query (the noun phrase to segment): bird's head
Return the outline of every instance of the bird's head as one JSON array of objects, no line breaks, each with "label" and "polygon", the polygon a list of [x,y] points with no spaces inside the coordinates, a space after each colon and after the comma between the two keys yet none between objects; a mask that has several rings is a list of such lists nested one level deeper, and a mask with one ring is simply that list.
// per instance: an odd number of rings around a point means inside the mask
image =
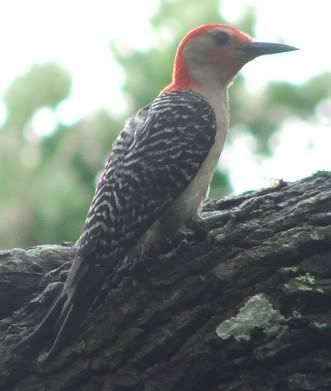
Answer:
[{"label": "bird's head", "polygon": [[163,90],[163,92],[183,90],[196,88],[202,90],[210,88],[218,85],[227,86],[233,79],[241,68],[248,62],[261,55],[297,50],[297,48],[279,43],[256,42],[247,34],[233,27],[223,24],[207,24],[199,27],[189,32],[182,40],[177,49],[174,65],[172,83]]}]

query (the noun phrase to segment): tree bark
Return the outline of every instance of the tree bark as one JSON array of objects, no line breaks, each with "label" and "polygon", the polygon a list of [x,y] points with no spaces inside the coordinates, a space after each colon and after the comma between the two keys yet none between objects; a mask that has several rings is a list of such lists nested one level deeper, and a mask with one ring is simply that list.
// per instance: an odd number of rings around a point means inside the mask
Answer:
[{"label": "tree bark", "polygon": [[40,346],[29,346],[26,350],[15,345],[34,330],[45,314],[65,278],[76,251],[72,245],[44,245],[25,250],[17,249],[0,252],[0,390],[98,390],[102,391],[123,390],[220,390],[224,391],[331,390],[331,173],[319,172],[311,177],[289,184],[281,181],[277,186],[209,202],[205,205],[203,229],[188,231],[171,243],[166,243],[142,259],[133,259],[117,268],[111,276],[107,276],[97,304],[83,323],[77,338],[47,365],[41,360],[47,348],[47,340]]}]

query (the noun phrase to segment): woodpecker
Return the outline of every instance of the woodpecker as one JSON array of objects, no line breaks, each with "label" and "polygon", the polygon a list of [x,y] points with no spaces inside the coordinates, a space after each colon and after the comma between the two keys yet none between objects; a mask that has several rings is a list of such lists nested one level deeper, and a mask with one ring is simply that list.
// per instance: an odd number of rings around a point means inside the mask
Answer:
[{"label": "woodpecker", "polygon": [[164,238],[174,237],[179,230],[197,216],[207,194],[210,182],[223,147],[229,124],[228,88],[243,65],[261,55],[292,51],[295,47],[277,43],[256,42],[248,35],[233,27],[222,24],[206,24],[192,30],[182,40],[176,52],[171,83],[163,89],[158,97],[129,120],[117,138],[89,209],[84,230],[78,242],[78,251],[70,270],[62,291],[39,327],[28,339],[32,340],[38,335],[45,335],[47,330],[52,329],[52,340],[47,358],[54,356],[66,343],[70,334],[83,319],[97,295],[105,275],[109,273],[133,251],[139,250],[142,255],[152,246]]}]

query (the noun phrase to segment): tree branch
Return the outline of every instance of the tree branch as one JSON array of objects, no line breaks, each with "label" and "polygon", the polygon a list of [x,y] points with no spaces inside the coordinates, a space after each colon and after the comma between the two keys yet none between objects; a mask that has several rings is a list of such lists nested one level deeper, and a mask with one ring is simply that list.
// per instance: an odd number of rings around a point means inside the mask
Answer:
[{"label": "tree branch", "polygon": [[[290,184],[281,183],[275,187],[209,202],[204,209],[204,230],[184,233],[177,241],[165,244],[143,259],[134,259],[117,268],[111,276],[107,276],[99,301],[82,326],[80,335],[50,363],[43,365],[37,354],[39,346],[31,346],[26,350],[15,349],[15,345],[30,333],[42,319],[65,278],[76,250],[73,246],[44,245],[25,250],[0,251],[0,390],[29,390],[232,390],[331,390],[331,260],[331,173],[320,172],[309,178]],[[47,350],[47,340],[42,345]]]}]

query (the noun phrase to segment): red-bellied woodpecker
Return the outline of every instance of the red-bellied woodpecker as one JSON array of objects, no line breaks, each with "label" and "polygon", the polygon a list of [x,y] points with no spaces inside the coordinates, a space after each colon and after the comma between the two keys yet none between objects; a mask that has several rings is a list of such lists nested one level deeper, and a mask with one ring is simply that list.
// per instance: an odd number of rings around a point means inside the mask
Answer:
[{"label": "red-bellied woodpecker", "polygon": [[202,25],[188,33],[178,47],[174,64],[172,81],[153,102],[130,119],[118,137],[91,204],[83,233],[78,242],[78,252],[70,270],[62,292],[43,322],[30,339],[52,327],[54,339],[49,353],[50,358],[64,345],[71,330],[84,317],[96,295],[105,274],[109,272],[134,249],[139,248],[142,253],[163,238],[175,235],[178,230],[196,216],[203,202],[223,146],[228,128],[229,116],[227,94],[229,84],[244,64],[260,55],[291,51],[297,48],[281,44],[258,42],[239,30],[223,24]]}]

